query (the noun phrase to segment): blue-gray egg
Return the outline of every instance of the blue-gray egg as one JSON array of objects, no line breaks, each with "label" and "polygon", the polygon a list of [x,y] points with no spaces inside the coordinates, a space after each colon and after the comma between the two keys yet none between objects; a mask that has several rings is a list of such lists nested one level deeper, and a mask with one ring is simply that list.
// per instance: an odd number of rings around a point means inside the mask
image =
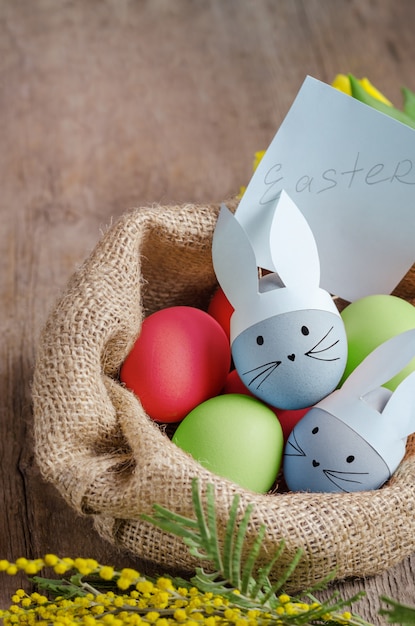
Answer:
[{"label": "blue-gray egg", "polygon": [[285,447],[283,465],[284,475],[288,488],[292,491],[327,492],[353,492],[376,489],[382,486],[390,477],[389,467],[383,459],[365,439],[343,422],[321,408],[313,407],[295,426],[288,439]]},{"label": "blue-gray egg", "polygon": [[313,309],[287,312],[271,317],[251,326],[236,337],[232,344],[232,354],[235,366],[244,385],[257,397],[271,406],[289,410],[296,410],[314,405],[334,390],[341,379],[347,360],[347,341],[343,321],[336,313]]}]

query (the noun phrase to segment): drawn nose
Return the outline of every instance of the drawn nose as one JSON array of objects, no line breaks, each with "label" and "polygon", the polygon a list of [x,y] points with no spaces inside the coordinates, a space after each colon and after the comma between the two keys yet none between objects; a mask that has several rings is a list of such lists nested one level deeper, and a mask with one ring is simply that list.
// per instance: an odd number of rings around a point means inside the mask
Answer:
[{"label": "drawn nose", "polygon": [[295,359],[295,354],[291,354],[286,357],[291,361],[294,361]]},{"label": "drawn nose", "polygon": [[317,467],[321,464],[318,461],[314,460],[312,462],[313,467]]}]

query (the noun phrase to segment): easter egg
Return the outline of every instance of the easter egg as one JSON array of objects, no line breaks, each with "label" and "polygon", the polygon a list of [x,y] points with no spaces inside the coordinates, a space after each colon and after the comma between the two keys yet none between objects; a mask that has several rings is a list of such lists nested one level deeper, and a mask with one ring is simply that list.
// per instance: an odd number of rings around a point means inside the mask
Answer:
[{"label": "easter egg", "polygon": [[150,417],[159,422],[176,422],[181,420],[195,407],[202,402],[220,393],[230,367],[231,360],[229,342],[224,331],[216,320],[207,313],[194,307],[178,306],[160,310],[147,317],[143,322],[140,334],[132,349],[123,364],[120,373],[120,380],[139,397],[145,411]]},{"label": "easter egg", "polygon": [[290,410],[286,409],[280,409],[276,408],[275,413],[279,420],[282,428],[284,440],[286,442],[296,424],[306,415],[310,408],[309,407],[301,409],[294,409]]},{"label": "easter egg", "polygon": [[[267,405],[272,410],[277,417],[281,425],[283,433],[284,441],[286,441],[297,422],[308,412],[309,407],[295,410],[281,409]],[[255,397],[248,388],[244,385],[239,376],[237,370],[232,370],[228,375],[223,389],[223,393],[236,393],[245,394],[252,397]]]},{"label": "easter egg", "polygon": [[172,439],[176,445],[187,452],[204,467],[216,474],[232,481],[242,487],[255,492],[263,493],[269,490],[275,481],[281,464],[283,448],[283,438],[281,426],[273,411],[258,400],[242,394],[226,394],[209,399],[191,411],[179,425]]},{"label": "easter egg", "polygon": [[[348,345],[348,356],[345,371],[341,383],[345,380],[363,359],[379,345],[392,337],[415,327],[415,306],[396,296],[379,294],[367,296],[353,302],[344,308],[341,314],[345,327]],[[383,386],[393,391],[402,380],[411,372],[415,370],[415,358],[396,376]]]},{"label": "easter egg", "polygon": [[234,309],[225,295],[225,294],[220,286],[215,292],[209,304],[207,312],[215,319],[217,320],[224,330],[229,340],[230,338],[230,319],[234,311]]},{"label": "easter egg", "polygon": [[235,394],[242,394],[247,395],[251,397],[255,397],[253,393],[245,386],[240,377],[236,369],[231,370],[226,377],[224,388],[223,386],[223,393],[228,394],[232,393]]}]

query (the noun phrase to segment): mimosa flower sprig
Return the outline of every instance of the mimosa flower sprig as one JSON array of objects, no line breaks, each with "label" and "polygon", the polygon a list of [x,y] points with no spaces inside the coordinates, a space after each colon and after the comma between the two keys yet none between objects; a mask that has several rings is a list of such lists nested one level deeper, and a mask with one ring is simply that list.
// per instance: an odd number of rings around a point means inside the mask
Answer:
[{"label": "mimosa flower sprig", "polygon": [[[189,581],[163,576],[152,579],[130,568],[118,570],[88,558],[61,558],[52,554],[33,560],[22,558],[13,563],[6,560],[0,561],[0,570],[10,575],[23,571],[38,587],[40,592],[28,593],[21,589],[16,590],[9,609],[0,612],[5,624],[84,625],[106,624],[115,626],[145,624],[160,626],[178,624],[214,626],[219,625],[251,626],[268,624],[291,625],[345,624],[362,626],[368,623],[350,612],[349,606],[363,594],[359,594],[348,600],[339,599],[337,594],[321,603],[313,596],[314,590],[308,590],[296,598],[284,593],[283,586],[298,563],[300,553],[277,582],[271,583],[269,577],[272,567],[284,551],[283,543],[268,565],[257,570],[255,566],[265,533],[264,526],[260,529],[256,540],[249,550],[244,543],[252,509],[248,506],[239,522],[237,521],[238,497],[234,499],[227,524],[223,546],[219,542],[216,525],[216,513],[213,486],[208,484],[205,505],[196,479],[193,484],[194,518],[183,517],[159,506],[154,507],[154,517],[144,518],[165,530],[181,537],[193,555],[205,563],[210,562],[215,573],[207,573],[202,566],[196,568],[195,574]],[[60,579],[48,578],[39,575],[44,568],[50,568]]]},{"label": "mimosa flower sprig", "polygon": [[[274,566],[284,551],[284,542],[282,542],[273,557],[266,566],[256,569],[256,563],[262,544],[266,530],[264,525],[260,527],[256,540],[244,557],[246,533],[253,507],[249,504],[238,524],[237,519],[239,496],[235,494],[230,510],[222,547],[218,536],[213,486],[208,483],[206,491],[206,507],[204,508],[197,480],[193,480],[193,505],[196,519],[188,518],[176,514],[158,505],[154,506],[155,516],[144,518],[165,531],[182,538],[192,555],[203,561],[209,561],[213,566],[214,571],[208,573],[201,567],[197,567],[191,581],[197,588],[207,593],[212,592],[226,599],[233,605],[241,609],[255,609],[279,620],[288,601],[292,610],[293,623],[318,623],[329,619],[340,620],[340,623],[362,623],[362,619],[352,616],[348,611],[339,615],[339,611],[359,598],[364,594],[358,594],[350,600],[345,601],[334,598],[323,604],[318,604],[312,594],[317,588],[304,592],[300,598],[290,598],[283,591],[283,587],[297,566],[302,552],[298,551],[292,562],[276,582],[271,583],[269,576]],[[329,579],[320,584],[319,589],[328,583]],[[304,598],[311,600],[311,604],[304,603]]]}]

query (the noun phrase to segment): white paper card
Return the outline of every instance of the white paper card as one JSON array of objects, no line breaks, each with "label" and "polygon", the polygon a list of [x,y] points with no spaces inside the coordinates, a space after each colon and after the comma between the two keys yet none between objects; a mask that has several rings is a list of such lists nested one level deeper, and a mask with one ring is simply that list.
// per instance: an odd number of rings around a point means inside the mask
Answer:
[{"label": "white paper card", "polygon": [[273,205],[283,189],[288,193],[307,219],[317,242],[321,266],[321,287],[349,301],[371,294],[390,293],[415,261],[415,130],[313,78],[307,77],[287,115],[252,178],[237,208],[236,216],[251,240],[259,265],[272,270],[272,260],[264,243],[264,234],[271,225]]}]

